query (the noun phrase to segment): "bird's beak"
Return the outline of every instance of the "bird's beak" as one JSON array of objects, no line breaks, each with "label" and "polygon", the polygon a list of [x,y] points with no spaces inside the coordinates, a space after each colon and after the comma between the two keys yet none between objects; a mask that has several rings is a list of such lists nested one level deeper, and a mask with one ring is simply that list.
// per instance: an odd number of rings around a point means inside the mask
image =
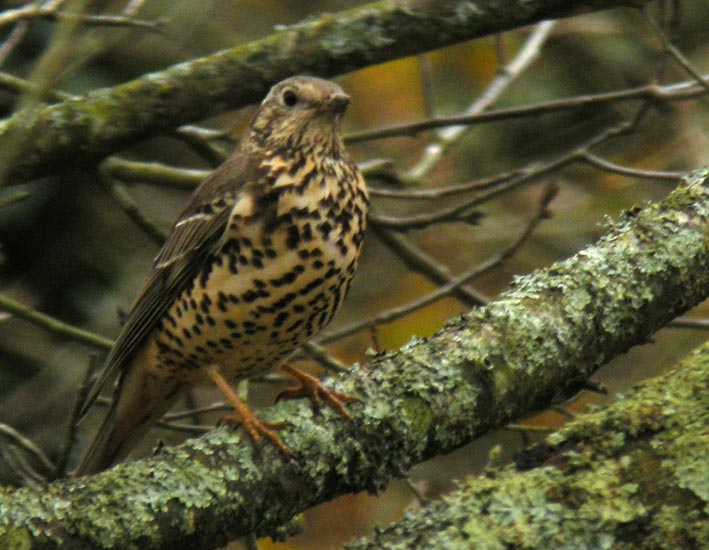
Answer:
[{"label": "bird's beak", "polygon": [[328,103],[333,111],[340,113],[344,113],[346,110],[350,102],[350,98],[347,94],[343,93],[335,93],[330,95],[328,99]]}]

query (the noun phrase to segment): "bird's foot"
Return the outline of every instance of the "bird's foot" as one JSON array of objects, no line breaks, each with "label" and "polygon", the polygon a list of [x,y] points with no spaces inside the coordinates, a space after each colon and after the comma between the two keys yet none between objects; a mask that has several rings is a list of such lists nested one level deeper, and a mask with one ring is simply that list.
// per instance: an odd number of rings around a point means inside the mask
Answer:
[{"label": "bird's foot", "polygon": [[238,396],[227,380],[223,376],[216,366],[209,369],[209,375],[230,403],[234,408],[236,414],[232,415],[227,415],[221,418],[217,425],[242,425],[251,438],[255,446],[259,446],[258,445],[262,436],[270,440],[274,445],[286,458],[290,459],[292,455],[280,437],[274,430],[282,428],[287,425],[287,422],[267,422],[259,419],[243,401]]},{"label": "bird's foot", "polygon": [[300,382],[300,386],[290,387],[285,389],[279,394],[276,400],[285,399],[293,399],[303,397],[308,397],[317,411],[323,402],[325,402],[342,416],[349,422],[354,421],[345,407],[345,403],[355,402],[357,399],[353,396],[349,394],[328,388],[316,377],[293,368],[286,364],[284,364],[281,369]]},{"label": "bird's foot", "polygon": [[245,404],[244,406],[247,412],[240,410],[234,415],[225,415],[218,421],[218,426],[242,426],[251,438],[255,446],[258,446],[262,436],[270,440],[275,447],[279,449],[286,458],[291,458],[291,454],[287,447],[280,437],[274,430],[284,428],[288,423],[284,421],[280,422],[270,422],[264,421],[255,416]]}]

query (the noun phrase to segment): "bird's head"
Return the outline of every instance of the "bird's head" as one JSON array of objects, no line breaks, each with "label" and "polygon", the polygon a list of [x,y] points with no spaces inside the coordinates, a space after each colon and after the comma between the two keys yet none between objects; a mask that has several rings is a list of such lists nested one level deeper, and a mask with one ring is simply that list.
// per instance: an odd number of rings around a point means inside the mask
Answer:
[{"label": "bird's head", "polygon": [[339,133],[342,116],[348,105],[351,98],[336,84],[319,78],[302,76],[295,76],[286,79],[273,86],[257,111],[242,144],[242,148],[277,151],[285,149],[298,150],[305,154],[311,153],[332,156],[342,155],[343,148]]}]

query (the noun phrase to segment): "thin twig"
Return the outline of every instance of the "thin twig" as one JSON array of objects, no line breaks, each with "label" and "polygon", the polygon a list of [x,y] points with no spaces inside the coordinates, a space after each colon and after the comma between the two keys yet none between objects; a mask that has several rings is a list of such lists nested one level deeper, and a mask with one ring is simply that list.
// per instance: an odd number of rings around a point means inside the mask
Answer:
[{"label": "thin twig", "polygon": [[233,407],[229,404],[225,402],[218,402],[207,406],[173,413],[169,413],[163,416],[163,420],[170,421],[178,420],[191,417],[195,415],[200,415],[213,412],[229,411],[233,411]]},{"label": "thin twig", "polygon": [[493,187],[523,174],[525,169],[519,169],[514,171],[501,174],[464,183],[447,185],[443,187],[428,189],[410,189],[404,190],[394,189],[374,188],[369,185],[369,191],[371,195],[385,198],[392,198],[408,200],[429,200]]},{"label": "thin twig", "polygon": [[31,19],[46,19],[60,21],[62,20],[97,26],[129,26],[142,28],[157,32],[162,32],[164,25],[164,21],[152,21],[117,15],[99,15],[72,13],[59,11],[57,6],[46,7],[42,6],[31,5],[0,13],[0,27]]},{"label": "thin twig", "polygon": [[24,436],[12,427],[4,423],[0,423],[0,436],[7,440],[13,445],[19,448],[35,461],[40,464],[47,473],[55,471],[55,465],[44,452],[30,440]]},{"label": "thin twig", "polygon": [[25,21],[19,21],[14,27],[0,47],[0,67],[4,64],[7,58],[10,54],[17,46],[26,33],[30,25]]},{"label": "thin twig", "polygon": [[705,89],[709,93],[709,81],[696,70],[691,63],[670,40],[662,29],[657,23],[652,16],[645,11],[643,11],[645,18],[662,44],[664,49],[675,62],[682,67],[684,71],[694,78],[697,83]]},{"label": "thin twig", "polygon": [[435,103],[433,89],[433,76],[430,61],[427,55],[424,54],[417,57],[421,75],[421,85],[423,98],[424,102],[425,114],[427,118],[433,117],[435,112]]},{"label": "thin twig", "polygon": [[589,152],[587,152],[580,156],[578,160],[585,162],[595,167],[600,168],[608,172],[630,177],[646,179],[661,180],[681,180],[687,173],[683,172],[657,171],[633,168],[615,164]]},{"label": "thin twig", "polygon": [[112,340],[68,324],[48,315],[39,312],[28,306],[22,304],[4,296],[0,295],[0,309],[30,322],[60,336],[81,342],[100,349],[110,349],[113,344]]},{"label": "thin twig", "polygon": [[130,194],[127,188],[121,183],[114,179],[101,175],[100,178],[101,182],[111,197],[123,212],[142,230],[145,235],[158,245],[162,245],[165,241],[166,237],[164,232],[151,220],[141,211],[140,207]]},{"label": "thin twig", "polygon": [[410,475],[404,478],[405,484],[412,494],[416,500],[419,506],[424,507],[430,503],[430,499],[425,496],[416,483],[411,480]]},{"label": "thin twig", "polygon": [[694,329],[705,330],[709,329],[709,319],[700,318],[702,319],[694,318],[682,317],[678,317],[669,323],[668,326],[672,328],[687,329]]},{"label": "thin twig", "polygon": [[29,192],[25,191],[18,191],[11,193],[7,196],[0,199],[0,208],[2,208],[15,204],[24,200],[31,196]]},{"label": "thin twig", "polygon": [[89,358],[89,363],[79,387],[70,418],[64,444],[56,462],[56,468],[54,472],[53,479],[59,479],[65,477],[68,463],[77,440],[77,436],[80,420],[81,422],[80,414],[88,394],[91,388],[91,382],[96,371],[102,364],[98,356],[92,354]]},{"label": "thin twig", "polygon": [[590,150],[614,138],[626,133],[637,124],[637,120],[622,122],[612,127],[603,130],[578,147],[549,162],[527,169],[521,170],[519,176],[510,179],[484,192],[478,194],[467,200],[436,211],[404,217],[397,217],[378,214],[370,214],[369,219],[375,225],[382,227],[399,230],[407,230],[427,227],[433,224],[449,221],[459,221],[459,216],[467,214],[475,207],[503,194],[508,193],[519,187],[565,166],[584,159]]},{"label": "thin twig", "polygon": [[[452,277],[449,269],[427,253],[414,244],[411,240],[401,233],[379,226],[375,223],[371,223],[370,226],[373,233],[377,234],[381,241],[391,249],[413,270],[423,275],[436,284],[446,284]],[[468,306],[482,305],[488,302],[489,298],[479,291],[471,287],[464,285],[456,289],[455,296]]]},{"label": "thin twig", "polygon": [[552,427],[540,426],[535,426],[515,424],[509,424],[500,428],[503,430],[519,432],[527,432],[550,433],[556,431],[556,428]]},{"label": "thin twig", "polygon": [[46,478],[34,469],[27,461],[25,456],[13,445],[2,445],[0,448],[0,455],[7,464],[9,468],[22,482],[24,486],[38,484],[46,482]]},{"label": "thin twig", "polygon": [[201,170],[171,167],[157,162],[150,163],[131,161],[113,156],[108,158],[101,163],[100,170],[111,177],[127,182],[143,182],[177,189],[194,190],[200,182],[204,180],[211,172],[206,170]]},{"label": "thin twig", "polygon": [[300,347],[305,351],[305,353],[314,359],[327,370],[334,373],[341,373],[348,370],[347,366],[341,363],[328,354],[326,349],[315,343],[311,342],[307,342]]},{"label": "thin twig", "polygon": [[[560,111],[585,107],[593,105],[626,101],[672,101],[692,99],[706,94],[705,90],[698,86],[695,81],[685,81],[669,85],[649,84],[637,87],[596,94],[590,94],[561,99],[545,101],[529,105],[491,110],[479,113],[448,116],[438,116],[419,122],[394,125],[388,127],[371,129],[348,134],[345,139],[348,144],[386,138],[415,135],[423,131],[452,126],[480,124],[518,118],[538,116],[544,114],[552,114]],[[410,178],[416,180],[421,178],[414,176]]]},{"label": "thin twig", "polygon": [[[521,73],[526,69],[539,54],[541,48],[555,26],[555,22],[545,21],[535,26],[533,31],[512,62],[506,65],[487,87],[481,96],[466,109],[466,114],[470,115],[481,112],[489,108]],[[458,141],[467,129],[467,126],[451,126],[444,129],[437,134],[437,141],[427,146],[420,160],[407,172],[407,178],[411,181],[419,181],[433,170],[450,147]]]}]

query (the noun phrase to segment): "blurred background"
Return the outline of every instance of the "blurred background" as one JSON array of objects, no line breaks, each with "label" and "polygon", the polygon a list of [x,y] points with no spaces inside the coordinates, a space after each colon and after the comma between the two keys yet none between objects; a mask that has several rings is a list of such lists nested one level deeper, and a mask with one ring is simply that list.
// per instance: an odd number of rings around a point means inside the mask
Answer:
[{"label": "blurred background", "polygon": [[[367,350],[395,350],[411,337],[432,335],[450,318],[496,296],[516,276],[570,256],[602,235],[607,219],[617,219],[623,210],[663,198],[677,183],[678,174],[709,164],[707,87],[699,85],[690,72],[709,73],[709,11],[704,0],[653,3],[647,11],[616,10],[539,25],[356,71],[335,79],[354,98],[344,124],[352,158],[371,167],[372,221],[358,275],[341,312],[319,338],[331,357],[344,364],[365,360]],[[0,190],[0,293],[66,323],[111,338],[117,334],[121,317],[140,289],[159,244],[130,219],[114,197],[116,187],[86,169]],[[124,15],[160,24],[160,30],[130,25],[81,25],[56,49],[59,23],[49,16],[0,24],[0,72],[32,81],[43,78],[51,88],[77,95],[121,83],[152,71],[268,35],[278,25],[290,25],[306,17],[355,7],[364,2],[318,1],[135,0],[86,2],[86,13]],[[102,411],[95,411],[74,436],[69,424],[78,389],[91,363],[102,360],[101,350],[0,312],[0,422],[20,432],[54,460],[60,460],[72,436],[77,440],[69,458],[72,465],[99,422]],[[401,517],[406,508],[420,505],[416,493],[433,499],[451,488],[454,479],[479,472],[497,445],[507,460],[544,431],[500,430],[456,452],[413,467],[408,481],[396,481],[377,497],[362,494],[343,497],[305,513],[304,533],[283,543],[259,540],[260,549],[328,549]],[[668,326],[651,342],[611,362],[593,378],[609,387],[608,397],[586,392],[560,407],[520,421],[534,429],[554,428],[590,404],[602,403],[635,383],[663,371],[706,337],[700,329]],[[145,216],[165,232],[189,195],[187,190],[146,181],[120,182]],[[447,115],[541,104],[541,112],[409,135],[375,139],[377,129]],[[175,136],[159,136],[120,152],[123,159],[207,170],[216,164]],[[41,469],[5,440],[0,445],[0,484],[22,484]],[[254,106],[199,121],[199,125],[226,131],[212,146],[228,153],[253,114]],[[477,268],[508,250],[508,257],[458,289],[420,308],[411,304],[454,276]],[[272,378],[248,384],[251,403],[269,405],[283,384]],[[7,117],[22,103],[21,93],[4,83],[0,87],[0,114]],[[171,446],[188,435],[159,428],[134,456],[148,453],[159,438]],[[181,408],[207,405],[221,398],[207,387]],[[321,374],[323,367],[304,352],[292,363]],[[629,99],[580,102],[577,98],[621,91]],[[641,90],[661,84],[669,97],[646,101]],[[32,2],[9,1],[0,10],[20,9]],[[573,107],[561,110],[549,101],[568,98]],[[201,416],[200,424],[213,425],[219,414]],[[393,322],[380,317],[394,308],[401,308]],[[702,305],[688,315],[700,319],[708,312]],[[447,143],[440,154],[430,147],[442,139]],[[669,39],[681,56],[666,53]],[[353,333],[336,337],[350,326]],[[529,232],[514,250],[509,248]]]}]

